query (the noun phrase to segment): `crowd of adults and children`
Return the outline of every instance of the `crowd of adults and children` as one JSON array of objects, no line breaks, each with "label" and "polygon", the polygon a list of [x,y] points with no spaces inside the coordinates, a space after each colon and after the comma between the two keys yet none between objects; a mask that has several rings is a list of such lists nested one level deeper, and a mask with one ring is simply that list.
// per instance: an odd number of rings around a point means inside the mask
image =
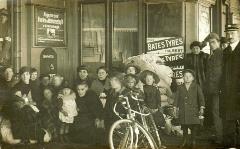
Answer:
[{"label": "crowd of adults and children", "polygon": [[[44,134],[49,133],[51,137],[51,141],[64,143],[68,142],[99,146],[107,146],[107,142],[108,132],[112,124],[119,119],[113,111],[113,107],[121,95],[129,97],[132,108],[134,108],[135,104],[130,95],[134,94],[139,98],[144,99],[144,105],[149,108],[159,129],[163,129],[166,125],[165,116],[167,111],[161,103],[161,90],[158,85],[161,80],[154,72],[147,70],[142,70],[137,65],[127,64],[124,72],[110,71],[104,66],[99,67],[96,71],[97,78],[93,79],[89,75],[88,67],[84,65],[77,67],[77,78],[72,85],[62,76],[58,74],[51,77],[47,74],[39,74],[36,68],[22,67],[19,71],[17,80],[11,66],[5,66],[1,68],[0,91],[0,107],[2,119],[8,119],[11,123],[11,128],[14,139],[19,139],[21,143],[26,144],[31,143],[44,142]],[[173,116],[175,121],[180,125],[183,132],[183,140],[180,146],[182,148],[188,145],[196,146],[196,137],[199,133],[201,129],[209,129],[215,137],[215,143],[224,146],[230,147],[240,145],[240,53],[240,40],[237,26],[233,25],[229,25],[226,29],[227,38],[221,38],[215,33],[210,33],[203,42],[194,41],[190,46],[192,53],[186,55],[185,62],[185,69],[183,72],[183,83],[173,82],[172,89],[173,89],[172,102],[168,103],[173,106]],[[211,54],[206,54],[201,50],[207,43],[209,43]],[[124,109],[117,109],[124,114]]]}]

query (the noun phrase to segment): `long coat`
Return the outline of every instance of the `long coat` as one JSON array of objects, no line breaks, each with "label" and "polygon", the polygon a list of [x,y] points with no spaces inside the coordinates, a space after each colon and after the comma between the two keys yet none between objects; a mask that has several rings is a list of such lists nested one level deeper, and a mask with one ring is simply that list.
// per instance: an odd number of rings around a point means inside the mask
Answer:
[{"label": "long coat", "polygon": [[240,119],[240,41],[233,51],[229,45],[223,52],[223,74],[221,84],[220,106],[220,115],[223,119],[228,120],[233,120]]},{"label": "long coat", "polygon": [[196,74],[196,78],[195,79],[198,84],[199,84],[202,89],[203,89],[205,81],[206,81],[206,76],[207,62],[209,55],[207,53],[201,52],[197,55],[198,54],[193,54],[191,53],[186,55],[185,61],[185,65],[183,66],[187,69],[191,69],[194,70]]},{"label": "long coat", "polygon": [[201,89],[199,85],[195,83],[192,83],[187,91],[185,84],[179,86],[177,90],[175,98],[174,105],[175,106],[179,108],[179,116],[180,124],[200,124],[199,115],[199,111],[201,106],[205,106],[204,97]]},{"label": "long coat", "polygon": [[96,102],[98,101],[98,97],[95,92],[91,91],[93,90],[88,90],[84,96],[82,97],[77,97],[76,101],[78,109],[79,109],[78,114],[74,119],[74,122],[70,130],[70,138],[71,138],[73,142],[87,144],[95,144],[95,140],[94,139],[96,134],[95,130],[95,119],[101,116],[102,114],[101,108],[101,104],[100,102]]},{"label": "long coat", "polygon": [[[9,112],[11,112],[9,115],[10,120],[12,125],[12,131],[14,138],[19,139],[38,139],[39,136],[41,132],[40,125],[38,117],[38,113],[33,110],[29,105],[25,105],[22,98],[15,95],[13,95],[9,108]],[[29,84],[26,84],[21,81],[15,85],[13,89],[13,93],[16,93],[16,91],[20,91],[22,95],[27,95],[28,99],[31,100],[31,89]]]},{"label": "long coat", "polygon": [[210,55],[208,60],[206,80],[207,93],[212,94],[218,94],[220,89],[220,84],[222,73],[223,62],[222,61],[223,56],[223,52],[220,48],[213,51],[212,55]]}]

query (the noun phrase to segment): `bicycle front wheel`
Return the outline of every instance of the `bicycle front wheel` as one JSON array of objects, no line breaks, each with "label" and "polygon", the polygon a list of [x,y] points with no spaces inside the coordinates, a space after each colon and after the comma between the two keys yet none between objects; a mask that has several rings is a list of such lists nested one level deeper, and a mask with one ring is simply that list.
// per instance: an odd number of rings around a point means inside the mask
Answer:
[{"label": "bicycle front wheel", "polygon": [[115,122],[110,129],[109,137],[109,141],[110,147],[112,149],[156,149],[158,148],[155,142],[149,133],[138,123],[134,121],[126,119],[122,119]]}]

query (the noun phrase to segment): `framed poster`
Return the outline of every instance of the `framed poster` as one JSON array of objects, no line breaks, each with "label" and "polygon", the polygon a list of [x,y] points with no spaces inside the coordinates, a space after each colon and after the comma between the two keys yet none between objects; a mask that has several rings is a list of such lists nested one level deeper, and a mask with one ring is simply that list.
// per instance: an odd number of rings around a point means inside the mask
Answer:
[{"label": "framed poster", "polygon": [[35,23],[34,32],[35,37],[34,40],[35,40],[34,44],[35,46],[46,47],[65,47],[66,45],[66,30],[65,13],[65,9],[47,7],[39,6],[35,6],[34,13],[34,25]]}]

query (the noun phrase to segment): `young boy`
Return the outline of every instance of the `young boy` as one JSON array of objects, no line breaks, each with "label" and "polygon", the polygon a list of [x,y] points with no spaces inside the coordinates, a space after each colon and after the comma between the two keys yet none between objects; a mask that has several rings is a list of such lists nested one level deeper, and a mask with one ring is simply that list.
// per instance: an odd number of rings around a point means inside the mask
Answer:
[{"label": "young boy", "polygon": [[184,138],[182,143],[181,148],[183,148],[187,145],[188,137],[188,129],[192,130],[191,131],[191,144],[193,148],[195,147],[196,143],[195,136],[196,138],[196,133],[197,129],[200,124],[200,120],[199,117],[203,115],[205,106],[204,100],[204,96],[202,90],[199,85],[195,83],[194,79],[195,75],[194,71],[190,70],[191,69],[186,69],[184,72],[184,84],[180,85],[177,90],[174,103],[175,109],[176,112],[176,108],[179,108],[179,119],[183,133]]}]

